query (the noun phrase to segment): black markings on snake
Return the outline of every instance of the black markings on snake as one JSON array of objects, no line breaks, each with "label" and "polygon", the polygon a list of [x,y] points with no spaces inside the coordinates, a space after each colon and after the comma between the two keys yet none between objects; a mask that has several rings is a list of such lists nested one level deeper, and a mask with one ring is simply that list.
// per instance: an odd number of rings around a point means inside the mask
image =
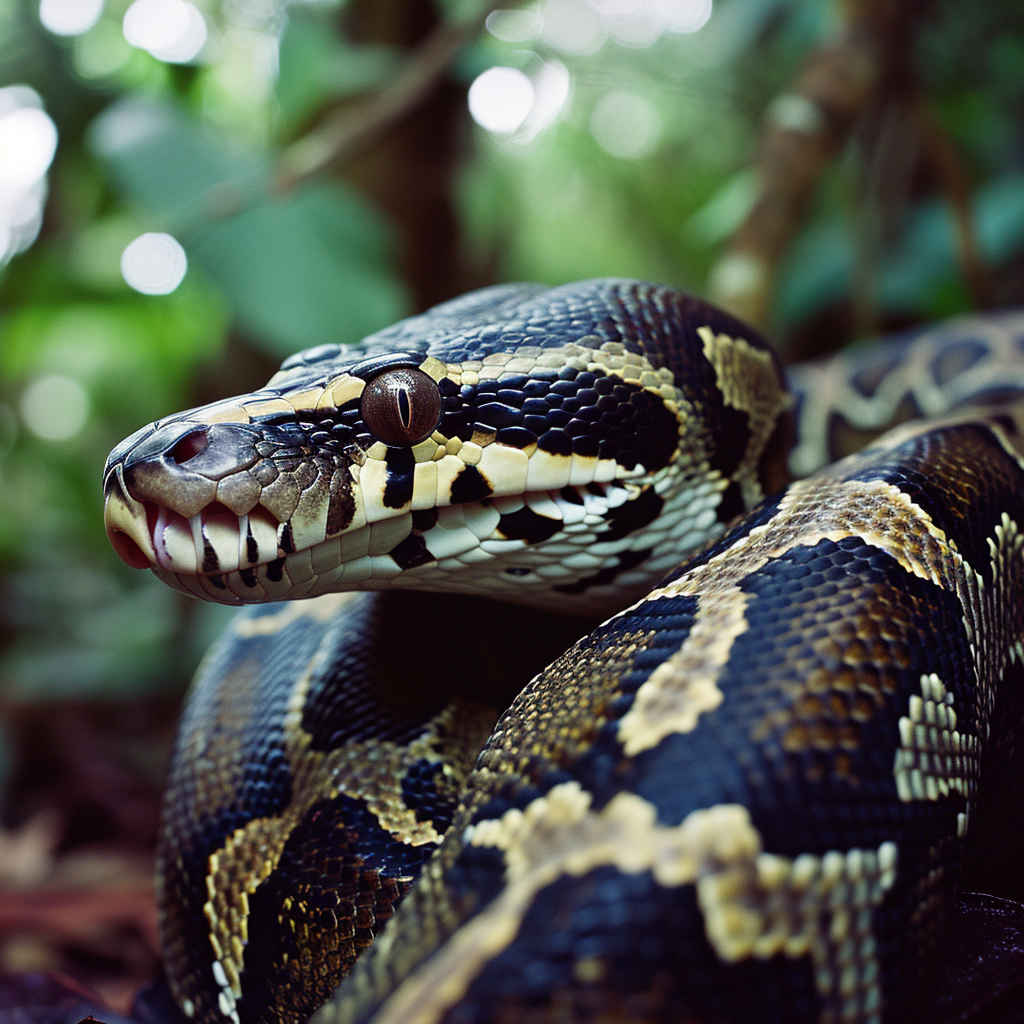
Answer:
[{"label": "black markings on snake", "polygon": [[853,388],[862,396],[869,399],[874,396],[880,384],[901,361],[904,354],[900,351],[883,354],[879,354],[869,359],[865,365],[850,377],[850,382]]},{"label": "black markings on snake", "polygon": [[[330,646],[331,656],[319,665],[309,685],[309,694],[303,708],[301,727],[310,737],[310,749],[326,751],[348,743],[389,741],[403,746],[423,735],[429,721],[446,705],[447,691],[437,678],[445,668],[414,656],[432,633],[432,623],[416,623],[402,644],[385,643],[394,611],[388,610],[402,607],[404,595],[388,595],[387,599],[368,600],[351,611],[343,641]],[[415,704],[401,687],[412,678],[418,679]]]},{"label": "black markings on snake", "polygon": [[435,557],[428,550],[423,535],[413,532],[388,553],[401,569],[409,569],[435,561]]},{"label": "black markings on snake", "polygon": [[[410,448],[390,447],[386,456],[386,483],[382,501],[385,507],[397,509],[403,507],[412,501],[414,481],[415,459]],[[399,397],[405,396],[405,391],[399,391]]]},{"label": "black markings on snake", "polygon": [[529,543],[541,543],[560,531],[563,527],[562,520],[539,515],[527,506],[514,512],[501,515],[498,528],[504,536],[510,540],[521,539]]},{"label": "black markings on snake", "polygon": [[930,369],[936,383],[940,386],[944,386],[957,376],[963,373],[980,360],[988,351],[988,347],[979,341],[971,339],[965,339],[941,350],[932,361]]},{"label": "black markings on snake", "polygon": [[203,530],[203,553],[202,572],[207,573],[211,573],[216,572],[219,568],[219,562],[217,554],[210,540]]},{"label": "black markings on snake", "polygon": [[498,430],[496,434],[496,441],[503,444],[522,450],[527,448],[537,443],[537,435],[528,429],[521,427],[506,427]]},{"label": "black markings on snake", "polygon": [[482,500],[490,496],[493,492],[486,480],[475,466],[466,465],[455,478],[451,487],[451,500],[453,504],[458,504]]},{"label": "black markings on snake", "polygon": [[[934,523],[948,536],[954,538],[959,551],[988,584],[992,578],[989,543],[1004,513],[1019,524],[1024,524],[1024,499],[1014,495],[1013,505],[1007,505],[1005,496],[1014,494],[1014,484],[1021,474],[1017,462],[998,445],[987,426],[971,424],[933,431],[904,443],[879,459],[872,467],[852,476],[854,480],[883,480],[896,486],[928,514]],[[972,453],[967,465],[956,453],[964,447]]]},{"label": "black markings on snake", "polygon": [[[341,796],[315,805],[289,836],[276,868],[249,898],[249,934],[255,938],[246,945],[243,995],[237,1006],[242,1022],[258,1022],[267,1005],[303,1017],[330,994],[333,987],[330,974],[314,971],[298,978],[289,963],[296,956],[322,962],[329,949],[341,968],[350,965],[392,914],[394,905],[409,888],[409,880],[432,850],[433,843],[418,848],[395,843],[361,801]],[[288,906],[295,931],[279,927],[281,906]]]},{"label": "black markings on snake", "polygon": [[495,431],[504,428],[520,426],[523,418],[522,409],[499,402],[487,402],[476,409],[477,420],[475,427]]},{"label": "black markings on snake", "polygon": [[[748,807],[768,852],[789,856],[855,847],[873,849],[890,839],[903,851],[927,846],[930,837],[956,831],[956,813],[964,809],[963,799],[955,793],[941,800],[916,802],[910,821],[897,795],[892,765],[900,739],[896,723],[920,688],[921,675],[934,672],[943,680],[967,679],[972,660],[961,607],[954,595],[902,568],[891,556],[855,537],[796,548],[768,562],[741,582],[740,589],[750,596],[745,612],[746,630],[736,638],[716,685],[724,696],[718,708],[702,716],[692,733],[672,735],[634,759],[627,787],[656,805],[661,821],[677,825],[691,811],[715,802],[734,801]],[[811,624],[832,621],[866,590],[874,595],[874,618],[889,630],[866,649],[859,638],[871,625],[854,619],[846,638],[814,630]],[[971,735],[978,728],[969,702],[957,699],[958,729]],[[876,814],[852,815],[858,793],[878,793]],[[778,785],[801,813],[780,819]],[[759,736],[757,760],[749,757],[751,730]],[[820,676],[834,681],[825,689],[807,684]],[[677,785],[684,772],[691,785]]]},{"label": "black markings on snake", "polygon": [[734,479],[727,486],[722,493],[721,500],[715,514],[719,522],[728,523],[744,511],[744,504],[741,485]]},{"label": "black markings on snake", "polygon": [[295,549],[293,530],[291,522],[286,522],[281,525],[278,532],[278,545],[280,550],[286,554],[294,553]]},{"label": "black markings on snake", "polygon": [[648,486],[638,497],[624,502],[610,510],[605,518],[608,528],[599,534],[599,539],[602,543],[620,539],[648,525],[658,517],[664,504],[663,498],[657,494],[652,486]]},{"label": "black markings on snake", "polygon": [[412,529],[414,533],[426,533],[436,525],[438,518],[438,510],[436,506],[426,509],[412,511],[411,515],[412,521]]},{"label": "black markings on snake", "polygon": [[406,806],[414,810],[416,820],[420,822],[431,822],[438,833],[442,835],[450,823],[454,808],[450,800],[441,795],[438,783],[444,776],[444,766],[442,761],[433,761],[422,758],[408,767],[401,781],[401,791],[403,800]]},{"label": "black markings on snake", "polygon": [[784,1020],[789,1024],[816,1024],[818,1008],[810,957],[787,961],[780,957],[767,962],[751,958],[732,964],[723,963],[703,936],[703,920],[692,885],[665,890],[648,872],[629,874],[605,865],[580,876],[563,875],[538,892],[510,945],[491,959],[469,987],[459,1013],[464,1020],[486,1020],[489,1008],[500,1005],[510,1020],[528,1019],[535,1002],[556,991],[563,995],[558,1007],[567,1020],[586,1020],[593,1005],[657,1005],[669,1021]]},{"label": "black markings on snake", "polygon": [[560,429],[551,429],[542,434],[538,439],[538,448],[553,455],[566,457],[572,455],[573,451],[572,439]]},{"label": "black markings on snake", "polygon": [[735,472],[747,449],[750,439],[749,416],[745,411],[732,408],[719,400],[720,404],[716,414],[722,425],[720,431],[715,436],[715,445],[709,457],[710,466],[719,472],[723,478],[729,479]]},{"label": "black markings on snake", "polygon": [[341,532],[351,523],[355,512],[355,503],[351,489],[351,484],[347,468],[340,468],[334,472],[331,478],[326,528],[326,535],[331,536]]}]

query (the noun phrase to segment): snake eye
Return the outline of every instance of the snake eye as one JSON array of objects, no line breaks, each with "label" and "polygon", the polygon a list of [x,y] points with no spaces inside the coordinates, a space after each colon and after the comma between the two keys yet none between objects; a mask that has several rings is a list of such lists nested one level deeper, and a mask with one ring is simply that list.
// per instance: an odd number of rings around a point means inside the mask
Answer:
[{"label": "snake eye", "polygon": [[431,434],[440,422],[442,407],[441,395],[436,382],[425,373],[417,369],[397,369],[382,373],[366,385],[361,400],[361,415],[368,429],[382,441],[391,446],[409,446],[417,443]]}]

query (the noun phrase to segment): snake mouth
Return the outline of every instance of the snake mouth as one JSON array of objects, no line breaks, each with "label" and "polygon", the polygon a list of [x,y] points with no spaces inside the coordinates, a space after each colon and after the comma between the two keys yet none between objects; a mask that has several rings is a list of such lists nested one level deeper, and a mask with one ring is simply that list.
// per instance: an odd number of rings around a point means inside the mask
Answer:
[{"label": "snake mouth", "polygon": [[281,523],[260,505],[240,516],[216,501],[189,518],[147,499],[136,506],[131,533],[112,524],[107,530],[119,556],[130,565],[148,569],[177,589],[208,600],[237,604],[311,596],[332,590],[371,589],[394,585],[422,585],[434,578],[450,587],[458,575],[471,575],[486,562],[489,574],[503,561],[512,585],[542,584],[570,549],[582,568],[598,569],[603,558],[585,552],[608,536],[608,519],[624,512],[643,491],[635,485],[591,483],[401,513],[352,528],[307,547],[291,551],[292,523]]},{"label": "snake mouth", "polygon": [[280,522],[262,506],[256,506],[247,514],[238,515],[219,502],[214,502],[196,514],[187,518],[174,510],[150,501],[144,501],[147,530],[151,539],[156,565],[170,572],[210,575],[265,564],[279,557]]},{"label": "snake mouth", "polygon": [[190,517],[150,500],[132,501],[133,508],[126,507],[124,502],[108,503],[107,530],[109,540],[118,556],[132,568],[152,568],[180,574],[209,575],[247,568],[270,562],[278,557],[282,523],[265,508],[257,505],[246,514],[238,515],[219,502],[213,502]]}]

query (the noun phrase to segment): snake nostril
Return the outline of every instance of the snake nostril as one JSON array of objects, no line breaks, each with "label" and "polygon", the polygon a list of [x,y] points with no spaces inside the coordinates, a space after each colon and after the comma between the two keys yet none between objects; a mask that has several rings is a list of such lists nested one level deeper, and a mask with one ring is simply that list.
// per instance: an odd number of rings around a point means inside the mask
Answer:
[{"label": "snake nostril", "polygon": [[205,428],[199,428],[188,433],[181,437],[168,452],[169,458],[179,465],[186,463],[200,454],[206,449],[209,443],[209,434]]}]

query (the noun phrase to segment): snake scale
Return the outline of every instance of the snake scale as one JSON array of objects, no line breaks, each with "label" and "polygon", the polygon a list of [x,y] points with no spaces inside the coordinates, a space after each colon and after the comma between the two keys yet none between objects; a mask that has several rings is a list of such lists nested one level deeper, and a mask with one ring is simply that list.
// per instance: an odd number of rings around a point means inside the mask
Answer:
[{"label": "snake scale", "polygon": [[[954,918],[958,890],[1021,899],[1024,822],[1024,619],[1024,417],[1011,400],[1024,393],[1024,315],[975,318],[794,373],[795,404],[771,349],[744,324],[673,289],[602,279],[553,289],[506,285],[473,293],[374,335],[352,350],[327,345],[292,356],[262,391],[156,421],[113,451],[104,474],[107,534],[123,559],[200,598],[254,606],[241,612],[201,666],[179,730],[160,841],[158,889],[168,978],[186,1018],[200,1024],[355,1024],[483,1024],[487,1022],[871,1022],[911,1020]],[[1003,403],[997,409],[950,411],[977,401]]]}]

